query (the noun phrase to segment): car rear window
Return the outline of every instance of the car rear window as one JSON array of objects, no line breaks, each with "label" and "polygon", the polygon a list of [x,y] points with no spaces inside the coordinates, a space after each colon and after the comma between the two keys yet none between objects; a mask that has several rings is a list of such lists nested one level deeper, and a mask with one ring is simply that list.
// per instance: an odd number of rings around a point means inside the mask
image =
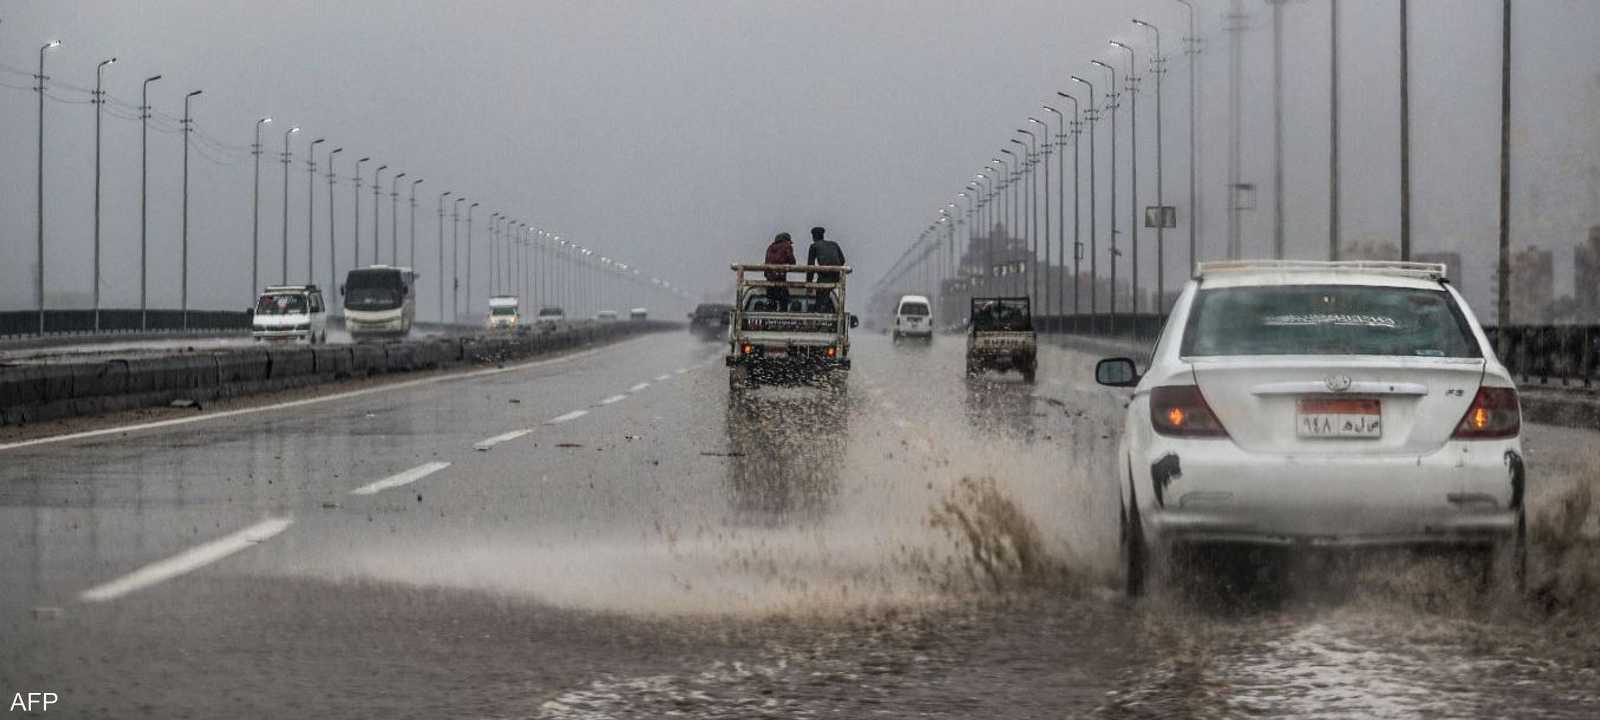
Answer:
[{"label": "car rear window", "polygon": [[1477,358],[1482,354],[1459,307],[1445,290],[1356,285],[1291,285],[1202,289],[1195,295],[1180,353],[1185,356],[1262,355],[1366,355],[1428,357]]},{"label": "car rear window", "polygon": [[900,314],[906,316],[925,316],[929,315],[929,309],[926,304],[918,302],[910,302],[900,305]]}]

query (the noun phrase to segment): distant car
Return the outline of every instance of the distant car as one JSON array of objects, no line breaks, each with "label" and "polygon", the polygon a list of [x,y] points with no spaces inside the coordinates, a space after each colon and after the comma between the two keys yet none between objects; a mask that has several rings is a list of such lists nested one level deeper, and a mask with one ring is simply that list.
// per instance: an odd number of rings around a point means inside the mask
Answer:
[{"label": "distant car", "polygon": [[648,312],[647,308],[641,307],[631,308],[629,315],[629,319],[632,321],[643,321],[648,319]]},{"label": "distant car", "polygon": [[326,343],[326,308],[320,289],[314,285],[282,285],[266,287],[258,299],[252,316],[252,336],[255,341],[299,341],[315,344]]},{"label": "distant car", "polygon": [[553,306],[547,306],[541,308],[536,315],[535,322],[540,323],[557,323],[565,320],[565,315],[562,308]]},{"label": "distant car", "polygon": [[927,297],[919,295],[904,295],[898,301],[892,336],[892,340],[897,342],[903,338],[915,338],[931,341],[933,336],[933,325],[930,302]]},{"label": "distant car", "polygon": [[731,304],[715,303],[700,303],[688,317],[690,324],[690,332],[703,340],[713,340],[725,338],[730,322],[733,308]]},{"label": "distant car", "polygon": [[604,322],[613,322],[618,320],[618,313],[613,310],[602,310],[596,313],[596,320]]},{"label": "distant car", "polygon": [[513,296],[495,296],[488,299],[489,312],[486,318],[486,329],[490,331],[513,332],[517,330],[520,321],[518,297]]},{"label": "distant car", "polygon": [[1095,378],[1103,385],[1134,388],[1118,450],[1123,564],[1128,595],[1142,593],[1149,573],[1162,569],[1170,549],[1181,544],[1311,547],[1424,546],[1464,548],[1484,561],[1485,577],[1521,586],[1525,569],[1524,475],[1518,391],[1461,295],[1447,281],[1443,264],[1396,262],[1233,261],[1201,264],[1176,301],[1143,376],[1128,357],[1100,361]]}]

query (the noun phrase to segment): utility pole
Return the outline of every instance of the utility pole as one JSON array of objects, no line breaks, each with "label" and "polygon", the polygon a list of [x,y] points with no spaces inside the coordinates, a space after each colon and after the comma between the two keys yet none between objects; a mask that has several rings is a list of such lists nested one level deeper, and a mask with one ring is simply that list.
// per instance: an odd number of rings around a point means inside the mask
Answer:
[{"label": "utility pole", "polygon": [[1228,208],[1228,238],[1227,257],[1232,260],[1241,258],[1240,195],[1241,168],[1240,164],[1242,96],[1242,36],[1247,18],[1242,11],[1241,0],[1232,0],[1232,8],[1227,18],[1230,37],[1230,80],[1229,84],[1230,106],[1228,185],[1229,189]]},{"label": "utility pole", "polygon": [[1400,24],[1400,173],[1401,197],[1400,260],[1408,262],[1411,258],[1411,219],[1410,207],[1411,201],[1410,170],[1409,95],[1408,0],[1399,0]]},{"label": "utility pole", "polygon": [[147,202],[148,170],[147,131],[151,108],[148,99],[148,88],[150,83],[159,80],[162,76],[158,74],[144,80],[142,87],[140,112],[141,130],[141,165],[140,210],[141,221],[140,232],[140,292],[141,330],[148,330],[147,285],[147,229],[148,225]]},{"label": "utility pole", "polygon": [[1099,331],[1097,296],[1098,292],[1097,281],[1097,261],[1098,257],[1097,240],[1096,159],[1095,127],[1098,117],[1098,111],[1094,105],[1095,93],[1093,85],[1076,76],[1072,76],[1072,80],[1085,85],[1089,88],[1090,107],[1085,111],[1085,117],[1088,123],[1091,147],[1090,156],[1090,248],[1089,256],[1091,269],[1090,315],[1092,331]]},{"label": "utility pole", "polygon": [[1128,51],[1129,68],[1125,76],[1125,89],[1130,97],[1130,226],[1131,264],[1129,273],[1131,285],[1131,311],[1135,319],[1139,312],[1139,295],[1138,274],[1139,270],[1138,233],[1140,222],[1140,213],[1138,200],[1137,107],[1138,83],[1140,79],[1136,74],[1136,63],[1135,54],[1131,47],[1121,43],[1113,44]]},{"label": "utility pole", "polygon": [[310,284],[315,284],[314,249],[315,223],[314,214],[314,200],[316,180],[316,164],[314,160],[315,145],[325,142],[325,138],[317,138],[308,147],[307,155],[308,173],[308,204],[307,209],[308,225],[307,246],[308,270],[305,283]]},{"label": "utility pole", "polygon": [[381,187],[381,173],[389,166],[381,165],[375,170],[372,188],[374,197],[373,208],[373,229],[374,239],[373,244],[374,264],[381,264],[380,225]]},{"label": "utility pole", "polygon": [[181,250],[181,303],[182,329],[188,331],[188,273],[188,236],[189,160],[189,135],[192,131],[193,123],[190,110],[190,102],[192,98],[201,94],[203,90],[196,90],[186,94],[184,102],[184,116],[182,124],[183,155],[182,170]]},{"label": "utility pole", "polygon": [[1339,102],[1340,92],[1338,25],[1339,21],[1338,0],[1330,0],[1330,149],[1329,242],[1328,259],[1335,261],[1340,258],[1339,155]]},{"label": "utility pole", "polygon": [[1176,0],[1186,7],[1188,18],[1188,35],[1185,39],[1185,52],[1189,57],[1189,80],[1188,85],[1189,103],[1188,112],[1189,160],[1188,164],[1189,186],[1189,250],[1187,276],[1193,272],[1197,259],[1197,229],[1200,219],[1200,207],[1197,201],[1197,181],[1196,109],[1197,89],[1197,67],[1200,51],[1200,41],[1196,33],[1193,5],[1190,0]]},{"label": "utility pole", "polygon": [[415,217],[417,205],[416,194],[417,185],[422,184],[424,179],[418,178],[413,180],[411,187],[411,195],[409,204],[410,222],[410,245],[408,266],[415,269],[416,265],[416,232]]},{"label": "utility pole", "polygon": [[1115,69],[1107,63],[1096,60],[1093,63],[1107,70],[1110,76],[1110,83],[1107,95],[1107,106],[1110,110],[1111,137],[1110,144],[1110,232],[1110,331],[1114,334],[1117,328],[1117,305],[1116,301],[1117,283],[1117,259],[1120,254],[1117,245],[1117,229],[1116,200],[1117,186],[1116,141],[1117,135],[1116,116],[1119,105]]},{"label": "utility pole", "polygon": [[1284,182],[1283,167],[1283,127],[1282,100],[1283,96],[1282,69],[1282,8],[1285,0],[1270,0],[1272,8],[1273,46],[1273,130],[1274,164],[1273,187],[1274,220],[1273,229],[1274,259],[1281,259],[1285,257],[1284,216],[1283,201]]},{"label": "utility pole", "polygon": [[338,286],[337,279],[336,259],[335,192],[336,177],[334,163],[335,156],[343,151],[342,146],[329,152],[327,163],[328,167],[327,177],[329,200],[329,225],[330,281],[328,287],[330,291]]},{"label": "utility pole", "polygon": [[1509,195],[1510,173],[1511,70],[1512,26],[1511,0],[1503,0],[1502,21],[1502,52],[1501,85],[1499,201],[1498,258],[1497,269],[1498,289],[1496,326],[1502,329],[1498,336],[1502,352],[1506,347],[1505,340],[1507,336],[1503,331],[1511,322],[1510,291],[1510,218]]},{"label": "utility pole", "polygon": [[1158,28],[1151,24],[1134,18],[1134,24],[1148,29],[1154,34],[1155,50],[1151,71],[1156,77],[1156,145],[1157,205],[1163,215],[1157,225],[1157,287],[1155,311],[1158,317],[1165,317],[1167,309],[1165,297],[1164,266],[1164,230],[1166,225],[1164,216],[1163,139],[1162,128],[1163,124],[1162,95],[1163,77],[1166,73],[1166,58],[1161,54],[1160,33]]},{"label": "utility pole", "polygon": [[361,267],[360,250],[360,221],[361,215],[359,206],[362,186],[361,169],[361,164],[370,161],[371,157],[363,157],[356,162],[353,177],[354,190],[353,227],[353,247],[355,260],[352,267],[357,268]]},{"label": "utility pole", "polygon": [[288,230],[288,215],[289,197],[288,193],[289,173],[289,168],[291,160],[290,144],[291,136],[299,131],[299,127],[293,127],[284,133],[284,151],[281,158],[284,170],[283,175],[282,239],[282,249],[281,256],[282,260],[280,282],[288,284],[287,271],[288,248],[287,244]]},{"label": "utility pole", "polygon": [[252,266],[251,286],[248,293],[252,296],[262,289],[259,283],[259,222],[260,188],[260,160],[263,149],[261,138],[261,131],[262,125],[271,123],[272,119],[268,117],[261,117],[255,123],[255,140],[252,146],[252,152],[254,164],[253,189],[252,242]]},{"label": "utility pole", "polygon": [[96,108],[95,123],[95,168],[93,218],[93,285],[94,331],[99,332],[101,325],[100,321],[101,293],[101,164],[102,119],[104,101],[103,80],[103,71],[106,66],[116,62],[116,57],[98,63],[96,70],[96,86],[92,98]]},{"label": "utility pole", "polygon": [[397,221],[398,199],[398,184],[401,179],[406,177],[408,173],[402,172],[393,177],[391,183],[391,256],[392,263],[398,266],[398,225]]},{"label": "utility pole", "polygon": [[445,323],[444,300],[444,280],[443,267],[444,263],[443,242],[443,236],[444,202],[446,197],[451,196],[452,192],[448,191],[439,194],[438,213],[438,275],[440,286],[438,297],[439,301],[439,317],[441,323]]},{"label": "utility pole", "polygon": [[36,76],[38,97],[37,205],[36,226],[37,233],[36,240],[37,260],[35,278],[39,334],[43,335],[45,331],[44,288],[44,268],[45,264],[44,233],[45,217],[43,196],[44,192],[44,117],[45,93],[47,77],[44,72],[45,52],[60,45],[60,41],[51,41],[39,49],[39,70]]}]

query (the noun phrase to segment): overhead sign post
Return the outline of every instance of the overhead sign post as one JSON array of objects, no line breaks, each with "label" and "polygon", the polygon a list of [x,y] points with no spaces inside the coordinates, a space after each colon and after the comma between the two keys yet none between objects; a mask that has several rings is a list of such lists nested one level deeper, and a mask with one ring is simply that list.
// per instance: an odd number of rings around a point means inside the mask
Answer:
[{"label": "overhead sign post", "polygon": [[1146,206],[1144,217],[1144,225],[1148,228],[1159,228],[1168,229],[1175,228],[1177,220],[1175,206]]}]

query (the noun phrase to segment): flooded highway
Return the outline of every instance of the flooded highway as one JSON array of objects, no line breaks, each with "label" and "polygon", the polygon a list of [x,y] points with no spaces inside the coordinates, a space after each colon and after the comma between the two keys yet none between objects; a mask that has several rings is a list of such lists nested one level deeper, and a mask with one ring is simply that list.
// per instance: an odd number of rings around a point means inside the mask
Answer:
[{"label": "flooded highway", "polygon": [[8,580],[0,599],[0,685],[58,691],[65,716],[212,716],[648,718],[843,717],[1593,717],[1600,703],[1600,603],[1596,603],[1594,432],[1539,426],[1526,429],[1534,542],[1529,600],[1482,594],[1448,559],[1397,557],[1279,563],[1242,589],[1190,583],[1134,604],[1122,600],[1117,585],[1117,494],[1108,481],[1123,393],[1091,384],[1094,355],[1047,348],[1036,387],[1005,377],[964,378],[959,337],[896,347],[880,336],[857,337],[856,367],[843,391],[772,387],[730,399],[720,345],[659,334],[569,355],[291,407],[0,450],[0,575]]}]

